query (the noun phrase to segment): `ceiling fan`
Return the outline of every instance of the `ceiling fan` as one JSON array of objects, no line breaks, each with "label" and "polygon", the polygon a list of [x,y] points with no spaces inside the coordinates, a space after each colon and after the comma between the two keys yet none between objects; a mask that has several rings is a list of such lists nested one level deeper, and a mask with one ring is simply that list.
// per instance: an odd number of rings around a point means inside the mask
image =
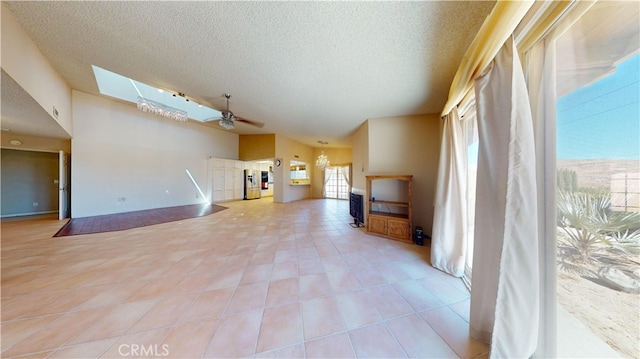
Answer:
[{"label": "ceiling fan", "polygon": [[[229,109],[229,100],[232,96],[228,93],[225,93],[224,96],[226,98],[227,104],[226,110],[220,111],[222,116],[219,120],[219,125],[224,128],[228,130],[235,128],[235,122],[246,123],[246,124],[260,128],[264,127],[264,123],[253,121],[235,116]],[[208,121],[218,120],[215,118],[213,118]]]}]

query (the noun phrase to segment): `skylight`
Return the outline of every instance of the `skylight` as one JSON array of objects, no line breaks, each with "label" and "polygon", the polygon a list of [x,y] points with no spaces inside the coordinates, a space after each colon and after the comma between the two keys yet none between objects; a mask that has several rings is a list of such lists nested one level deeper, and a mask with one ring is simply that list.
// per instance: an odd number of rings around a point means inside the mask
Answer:
[{"label": "skylight", "polygon": [[100,93],[104,95],[130,102],[135,104],[140,95],[146,99],[151,100],[181,110],[186,111],[189,118],[198,121],[203,122],[221,117],[221,113],[218,111],[192,101],[186,101],[184,97],[176,96],[172,93],[137,81],[110,71],[106,70],[92,64],[93,71]]}]

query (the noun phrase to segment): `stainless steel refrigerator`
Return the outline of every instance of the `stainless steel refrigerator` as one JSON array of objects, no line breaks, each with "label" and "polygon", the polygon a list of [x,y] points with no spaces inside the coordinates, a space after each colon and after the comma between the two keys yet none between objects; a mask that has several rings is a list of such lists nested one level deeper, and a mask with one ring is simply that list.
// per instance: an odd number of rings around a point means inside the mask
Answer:
[{"label": "stainless steel refrigerator", "polygon": [[261,175],[260,171],[254,170],[244,170],[244,180],[245,184],[244,189],[244,199],[246,200],[251,199],[255,199],[260,198],[261,192]]}]

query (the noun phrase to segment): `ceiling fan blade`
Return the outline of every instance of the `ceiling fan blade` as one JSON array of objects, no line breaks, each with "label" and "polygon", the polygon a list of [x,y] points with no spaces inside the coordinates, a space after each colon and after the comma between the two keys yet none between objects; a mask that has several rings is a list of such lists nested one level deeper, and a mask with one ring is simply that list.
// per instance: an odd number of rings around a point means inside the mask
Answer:
[{"label": "ceiling fan blade", "polygon": [[233,113],[229,111],[223,111],[225,110],[221,111],[221,116],[218,116],[207,119],[206,119],[202,122],[207,122],[218,121],[224,119],[229,119],[233,121],[236,120],[235,114],[234,116]]},{"label": "ceiling fan blade", "polygon": [[261,122],[254,121],[238,117],[229,109],[229,100],[232,96],[228,93],[225,93],[224,96],[226,99],[226,110],[219,110],[222,116],[208,119],[203,122],[218,122],[223,119],[231,121],[231,123],[238,122],[253,126],[259,128],[263,128],[265,124]]},{"label": "ceiling fan blade", "polygon": [[238,117],[236,117],[235,120],[237,122],[246,123],[246,124],[260,128],[263,128],[265,124],[261,122],[254,121]]}]

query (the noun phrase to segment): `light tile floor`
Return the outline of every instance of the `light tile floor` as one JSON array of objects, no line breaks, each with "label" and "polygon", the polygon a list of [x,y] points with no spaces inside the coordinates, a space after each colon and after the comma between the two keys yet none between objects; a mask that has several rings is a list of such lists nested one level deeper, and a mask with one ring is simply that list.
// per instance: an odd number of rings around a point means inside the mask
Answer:
[{"label": "light tile floor", "polygon": [[470,339],[468,333],[469,295],[461,281],[429,266],[429,248],[406,244],[373,236],[349,226],[348,201],[310,200],[278,205],[267,199],[226,203],[229,209],[209,216],[124,231],[56,238],[51,238],[63,223],[50,218],[2,222],[2,348],[2,357],[78,357],[82,358],[161,357],[189,358],[212,357],[305,357],[314,358],[353,357],[485,357],[489,347]]}]

